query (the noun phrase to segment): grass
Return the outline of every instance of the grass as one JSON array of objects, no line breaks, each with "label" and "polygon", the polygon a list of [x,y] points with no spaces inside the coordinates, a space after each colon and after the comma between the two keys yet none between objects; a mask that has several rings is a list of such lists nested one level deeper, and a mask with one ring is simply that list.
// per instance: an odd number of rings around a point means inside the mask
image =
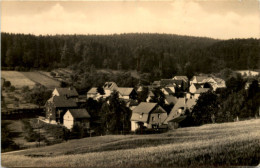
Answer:
[{"label": "grass", "polygon": [[60,82],[58,82],[58,81],[51,78],[36,71],[32,72],[23,72],[21,73],[29,79],[37,83],[39,83],[45,86],[50,89],[54,89],[55,87],[59,87]]},{"label": "grass", "polygon": [[11,154],[6,154],[2,155],[2,165],[8,167],[22,166],[27,167],[117,167],[178,167],[182,166],[186,167],[215,166],[255,166],[259,164],[260,158],[260,119],[253,119],[255,120],[242,121],[234,123],[214,124],[197,127],[184,128],[171,131],[163,134],[151,135],[112,135],[88,138],[77,140],[73,140],[63,143],[41,148],[31,149]]},{"label": "grass", "polygon": [[35,84],[35,82],[34,82],[26,77],[26,76],[23,75],[23,73],[16,71],[1,71],[1,75],[6,81],[10,81],[12,85],[16,87],[16,88],[20,88],[24,86],[29,86],[31,89]]}]

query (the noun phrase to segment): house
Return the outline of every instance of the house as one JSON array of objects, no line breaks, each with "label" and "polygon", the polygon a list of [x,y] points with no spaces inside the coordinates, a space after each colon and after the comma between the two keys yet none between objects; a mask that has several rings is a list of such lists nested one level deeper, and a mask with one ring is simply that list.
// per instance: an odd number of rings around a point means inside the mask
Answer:
[{"label": "house", "polygon": [[134,88],[119,87],[118,86],[117,90],[119,94],[119,98],[123,99],[127,99],[127,100],[131,99],[135,100],[137,97],[137,93]]},{"label": "house", "polygon": [[75,88],[73,87],[68,87],[66,88],[55,88],[53,92],[52,91],[52,96],[66,96],[68,98],[78,97],[79,95]]},{"label": "house", "polygon": [[170,88],[166,87],[161,89],[162,93],[166,96],[169,95],[173,95],[175,93],[175,89],[174,91]]},{"label": "house", "polygon": [[176,104],[178,100],[178,98],[174,96],[171,95],[167,96],[166,94],[165,99],[165,104],[169,105],[172,104]]},{"label": "house", "polygon": [[196,99],[189,99],[183,98],[179,98],[178,100],[171,111],[167,118],[164,122],[164,124],[168,124],[169,128],[171,128],[173,123],[169,123],[169,121],[173,120],[173,119],[185,114],[185,111],[188,110],[191,112],[194,106],[195,104],[196,106]]},{"label": "house", "polygon": [[161,87],[166,87],[168,85],[173,85],[176,89],[176,87],[181,88],[183,87],[183,81],[181,80],[165,79],[161,79],[161,83],[160,81]]},{"label": "house", "polygon": [[57,96],[55,95],[48,100],[47,101],[45,105],[46,114],[46,118],[49,122],[50,123],[63,123],[63,116],[67,110],[73,108],[77,108],[77,106],[76,102],[64,96]]},{"label": "house", "polygon": [[103,87],[105,94],[103,97],[109,97],[113,91],[118,89],[118,87],[116,83],[114,82],[105,82],[105,85],[104,83]]},{"label": "house", "polygon": [[150,100],[151,100],[155,97],[154,93],[150,90],[147,97],[146,102],[150,102]]},{"label": "house", "polygon": [[153,87],[151,88],[157,88],[161,86],[161,82],[159,81],[154,81],[151,86]]},{"label": "house", "polygon": [[98,95],[99,93],[97,91],[97,87],[92,87],[87,93],[87,98],[91,98],[95,99]]},{"label": "house", "polygon": [[75,101],[76,102],[78,101],[78,97],[79,95],[75,88],[73,87],[69,87],[65,88],[55,88],[52,93],[52,96],[63,96],[69,99],[71,99]]},{"label": "house", "polygon": [[260,75],[259,74],[259,72],[250,70],[242,70],[238,71],[235,71],[240,74],[244,77],[252,77]]},{"label": "house", "polygon": [[204,86],[202,87],[207,88],[209,88],[214,91],[216,91],[218,89],[225,88],[226,86],[225,81],[223,79],[219,78],[212,76],[214,77],[210,77],[204,80],[203,79]]},{"label": "house", "polygon": [[187,117],[186,115],[181,115],[167,122],[169,123],[168,126],[169,129],[176,129],[180,127],[181,127],[181,126],[186,124],[185,121]]},{"label": "house", "polygon": [[176,80],[182,80],[183,82],[183,88],[185,91],[188,87],[189,83],[188,77],[186,76],[175,76],[171,79]]},{"label": "house", "polygon": [[143,127],[150,128],[157,128],[162,125],[164,121],[167,117],[167,112],[160,106],[156,103],[153,103],[141,102],[138,106],[133,109],[131,119],[131,131],[134,131],[138,129],[139,128],[145,128]]},{"label": "house", "polygon": [[196,83],[192,83],[190,87],[189,86],[189,91],[192,95],[193,94],[200,88],[203,88],[203,84]]},{"label": "house", "polygon": [[193,76],[190,81],[190,85],[194,84],[192,83],[196,83],[200,84],[205,83],[205,80],[208,79],[208,76]]},{"label": "house", "polygon": [[72,129],[75,124],[79,124],[85,128],[90,128],[90,116],[86,109],[68,109],[66,113],[64,114],[63,119],[63,125],[69,129]]},{"label": "house", "polygon": [[194,98],[197,99],[198,99],[201,94],[209,91],[211,89],[207,88],[199,88],[194,94]]}]

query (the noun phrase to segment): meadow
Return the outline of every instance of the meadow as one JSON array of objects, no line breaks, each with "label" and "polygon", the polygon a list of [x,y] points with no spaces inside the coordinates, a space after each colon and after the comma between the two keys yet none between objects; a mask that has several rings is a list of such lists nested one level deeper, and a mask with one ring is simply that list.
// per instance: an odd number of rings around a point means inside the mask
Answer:
[{"label": "meadow", "polygon": [[5,79],[6,81],[10,81],[12,85],[16,87],[16,88],[20,88],[24,86],[29,86],[31,89],[35,84],[35,82],[34,82],[25,76],[21,72],[15,71],[1,71],[1,77]]},{"label": "meadow", "polygon": [[234,166],[255,166],[259,164],[260,160],[260,119],[254,119],[250,120],[231,123],[214,124],[210,124],[197,127],[182,128],[161,134],[145,135],[110,135],[73,140],[59,144],[12,153],[2,154],[2,166],[11,167],[21,166],[26,167],[176,167],[184,166],[195,167],[206,166],[204,167],[217,166],[227,167]]}]

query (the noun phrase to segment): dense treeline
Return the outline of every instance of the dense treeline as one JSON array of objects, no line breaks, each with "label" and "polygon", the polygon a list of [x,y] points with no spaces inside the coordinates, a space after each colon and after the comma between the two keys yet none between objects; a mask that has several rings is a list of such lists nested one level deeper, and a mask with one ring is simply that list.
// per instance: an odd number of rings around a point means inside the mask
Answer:
[{"label": "dense treeline", "polygon": [[15,34],[1,33],[2,46],[1,47],[1,62],[3,68],[8,67],[15,68],[18,70],[28,70],[32,68],[39,69],[50,69],[60,67],[66,67],[70,65],[76,65],[83,62],[85,66],[93,66],[97,68],[122,69],[124,70],[135,69],[141,72],[152,72],[153,75],[158,77],[170,77],[175,74],[185,74],[190,76],[191,72],[217,72],[226,67],[233,69],[252,69],[259,68],[260,40],[256,39],[239,39],[223,41],[207,38],[194,37],[163,34],[132,34],[110,35],[71,35],[39,36],[19,34]]}]

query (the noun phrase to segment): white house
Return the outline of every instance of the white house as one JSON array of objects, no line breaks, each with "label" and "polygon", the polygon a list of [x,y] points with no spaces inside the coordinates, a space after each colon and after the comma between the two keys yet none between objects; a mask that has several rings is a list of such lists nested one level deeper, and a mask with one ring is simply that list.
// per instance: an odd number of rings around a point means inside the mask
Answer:
[{"label": "white house", "polygon": [[87,98],[91,98],[95,99],[95,97],[97,97],[99,93],[97,91],[97,87],[92,87],[87,93]]},{"label": "white house", "polygon": [[114,82],[105,82],[105,83],[103,87],[105,94],[103,97],[109,97],[113,91],[118,89],[118,87],[116,83]]},{"label": "white house", "polygon": [[134,88],[119,87],[118,86],[117,90],[119,94],[119,98],[127,100],[132,99],[136,99],[137,95],[137,94]]},{"label": "white house", "polygon": [[63,125],[69,129],[72,129],[74,125],[75,124],[79,124],[86,128],[90,128],[90,116],[86,109],[71,109],[67,110],[67,111],[63,117]]}]

